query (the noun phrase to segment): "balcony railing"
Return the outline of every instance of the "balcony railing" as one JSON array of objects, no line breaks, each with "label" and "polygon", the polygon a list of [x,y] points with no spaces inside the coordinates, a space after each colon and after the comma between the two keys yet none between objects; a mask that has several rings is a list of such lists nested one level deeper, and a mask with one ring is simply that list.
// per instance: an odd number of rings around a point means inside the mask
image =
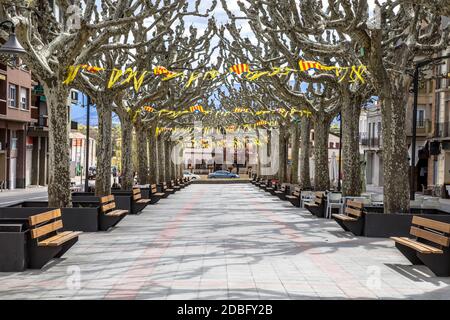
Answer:
[{"label": "balcony railing", "polygon": [[381,148],[382,146],[382,140],[380,136],[377,136],[373,137],[369,136],[367,132],[361,132],[359,136],[360,144],[365,147],[372,148]]},{"label": "balcony railing", "polygon": [[440,123],[436,123],[436,129],[435,133],[436,137],[443,138],[450,137],[450,122],[438,122]]}]

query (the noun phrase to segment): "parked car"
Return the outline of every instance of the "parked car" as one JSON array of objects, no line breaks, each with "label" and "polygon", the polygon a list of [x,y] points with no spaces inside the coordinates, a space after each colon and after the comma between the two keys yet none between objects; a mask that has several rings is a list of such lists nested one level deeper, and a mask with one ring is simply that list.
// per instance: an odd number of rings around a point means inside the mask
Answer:
[{"label": "parked car", "polygon": [[210,179],[215,178],[239,178],[239,175],[236,174],[226,170],[219,170],[212,173],[208,174],[208,178]]},{"label": "parked car", "polygon": [[183,177],[186,178],[190,178],[192,180],[200,180],[201,178],[200,176],[192,173],[188,171],[184,171],[183,173]]}]

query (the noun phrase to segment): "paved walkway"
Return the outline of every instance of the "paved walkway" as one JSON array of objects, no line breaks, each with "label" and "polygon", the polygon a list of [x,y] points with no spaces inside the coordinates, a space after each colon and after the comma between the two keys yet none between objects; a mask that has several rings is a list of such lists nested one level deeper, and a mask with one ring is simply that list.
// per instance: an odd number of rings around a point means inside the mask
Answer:
[{"label": "paved walkway", "polygon": [[356,238],[342,231],[334,221],[319,219],[248,184],[219,185],[193,185],[148,208],[140,216],[128,216],[113,231],[82,234],[79,242],[61,259],[49,264],[42,270],[30,270],[20,273],[0,273],[0,299],[24,299],[28,298],[55,299],[284,299],[354,298],[450,299],[450,278],[437,278],[424,266],[411,267],[388,239]]},{"label": "paved walkway", "polygon": [[42,200],[46,200],[48,195],[47,192],[47,187],[37,186],[33,186],[31,187],[14,189],[12,190],[7,189],[0,192],[0,206],[6,206],[22,201],[30,201],[35,200],[39,201]]}]

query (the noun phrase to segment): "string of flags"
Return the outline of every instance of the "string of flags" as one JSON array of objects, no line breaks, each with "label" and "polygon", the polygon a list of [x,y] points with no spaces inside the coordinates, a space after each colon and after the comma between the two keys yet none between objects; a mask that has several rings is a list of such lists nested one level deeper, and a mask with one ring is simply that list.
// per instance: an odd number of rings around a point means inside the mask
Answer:
[{"label": "string of flags", "polygon": [[107,70],[100,67],[84,64],[69,66],[66,79],[62,83],[68,85],[75,80],[76,77],[81,71],[89,73],[98,73],[104,71],[110,72],[109,79],[106,86],[109,89],[118,83],[121,85],[124,84],[132,83],[135,91],[138,92],[143,83],[145,77],[153,73],[154,77],[158,77],[163,81],[167,81],[178,78],[186,81],[184,86],[187,88],[193,84],[201,80],[213,80],[220,76],[225,76],[229,74],[234,74],[248,81],[255,81],[262,77],[286,76],[292,73],[305,72],[312,70],[328,72],[334,72],[339,82],[349,79],[349,82],[365,82],[363,75],[368,70],[363,64],[344,67],[338,66],[327,66],[317,62],[311,61],[299,60],[298,65],[300,69],[295,69],[287,67],[274,67],[268,70],[258,70],[254,71],[250,70],[249,64],[243,63],[232,65],[226,73],[221,74],[220,71],[214,69],[203,72],[199,72],[195,71],[191,73],[170,71],[165,66],[157,66],[153,68],[153,72],[146,70],[141,71],[128,68],[124,70],[115,68],[111,70]]},{"label": "string of flags", "polygon": [[[220,135],[224,133],[223,130],[227,133],[235,133],[240,131],[245,132],[251,129],[255,129],[259,127],[272,128],[280,127],[278,121],[269,121],[261,120],[254,123],[248,123],[237,125],[228,126],[220,128],[216,127],[202,127],[202,135],[213,134]],[[155,136],[158,136],[163,133],[169,132],[173,134],[177,133],[187,135],[193,133],[194,129],[193,127],[189,128],[169,127],[157,127],[155,132]]]},{"label": "string of flags", "polygon": [[[164,116],[169,118],[174,119],[180,116],[190,114],[202,114],[209,115],[211,114],[217,117],[225,117],[234,114],[247,114],[255,116],[261,116],[273,114],[282,116],[285,119],[288,115],[292,117],[296,116],[303,117],[309,117],[312,115],[311,111],[304,109],[291,108],[289,110],[285,108],[279,108],[267,110],[260,110],[254,111],[249,108],[236,108],[232,111],[216,109],[206,110],[200,105],[195,105],[190,107],[186,110],[175,110],[165,109],[157,110],[151,106],[144,106],[141,110],[145,113],[154,113],[160,117]],[[141,111],[137,110],[136,112],[138,113]]]}]

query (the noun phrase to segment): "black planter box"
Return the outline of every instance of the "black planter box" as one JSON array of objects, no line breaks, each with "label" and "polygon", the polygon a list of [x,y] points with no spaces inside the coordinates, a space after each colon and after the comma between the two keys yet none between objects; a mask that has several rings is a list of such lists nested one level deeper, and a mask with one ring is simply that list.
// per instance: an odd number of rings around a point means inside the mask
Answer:
[{"label": "black planter box", "polygon": [[[8,219],[10,218],[0,218],[0,272],[16,272],[25,270],[27,266],[27,244],[28,222],[26,218]],[[19,226],[21,226],[19,231],[15,231],[13,230]]]},{"label": "black planter box", "polygon": [[[61,208],[61,212],[64,231],[72,231],[95,232],[99,230],[99,226],[98,219],[99,211],[98,207],[88,208],[72,207],[74,208]],[[7,218],[28,218],[29,216],[56,209],[58,208],[48,208],[48,201],[27,201],[23,202],[17,203],[7,207],[0,207],[0,217]]]},{"label": "black planter box", "polygon": [[[136,203],[133,199],[133,195],[132,191],[116,190],[112,190],[111,194],[114,195],[116,206],[119,209],[127,210],[131,214],[138,214],[145,208],[146,204],[140,204]],[[73,192],[72,197],[73,201],[86,199],[90,198],[82,198],[86,196],[96,197],[94,193],[90,192]]]},{"label": "black planter box", "polygon": [[397,213],[387,214],[383,213],[383,207],[365,207],[363,216],[364,222],[363,235],[367,237],[379,237],[386,238],[394,236],[402,237],[406,237],[410,236],[410,230],[413,216],[419,216],[424,218],[436,220],[448,223],[450,223],[450,214],[441,210],[433,208],[411,208],[409,213]]}]

